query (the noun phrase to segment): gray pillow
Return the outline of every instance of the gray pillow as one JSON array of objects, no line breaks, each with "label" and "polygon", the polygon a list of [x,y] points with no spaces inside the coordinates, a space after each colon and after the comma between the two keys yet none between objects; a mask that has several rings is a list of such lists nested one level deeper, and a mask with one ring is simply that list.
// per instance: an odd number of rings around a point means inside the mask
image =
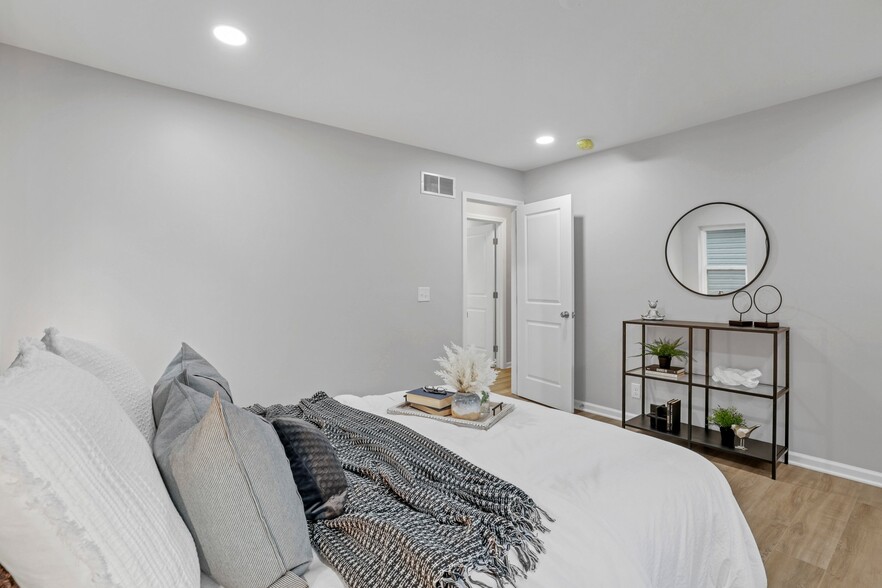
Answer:
[{"label": "gray pillow", "polygon": [[312,423],[293,417],[283,417],[272,419],[272,424],[278,435],[287,457],[297,486],[304,504],[306,518],[311,521],[334,518],[344,513],[348,485],[345,473],[334,449],[322,431]]},{"label": "gray pillow", "polygon": [[305,587],[307,583],[297,576],[307,571],[312,555],[303,505],[283,449],[273,428],[264,419],[222,400],[219,392],[211,399],[175,380],[167,388],[166,403],[154,442],[154,454],[172,499],[194,537],[202,571],[227,588],[283,588]]},{"label": "gray pillow", "polygon": [[170,363],[154,387],[153,400],[153,406],[154,420],[158,426],[164,410],[170,382],[176,380],[196,391],[204,394],[211,399],[217,391],[221,394],[221,399],[231,403],[233,402],[228,381],[213,366],[186,343],[182,343],[181,349]]}]

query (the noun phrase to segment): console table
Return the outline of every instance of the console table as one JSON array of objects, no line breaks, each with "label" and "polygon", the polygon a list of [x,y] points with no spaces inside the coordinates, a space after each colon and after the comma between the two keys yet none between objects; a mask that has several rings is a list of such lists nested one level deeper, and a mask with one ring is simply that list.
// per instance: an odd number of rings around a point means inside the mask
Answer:
[{"label": "console table", "polygon": [[[623,321],[622,386],[622,427],[637,429],[654,433],[657,437],[685,443],[689,448],[696,446],[710,447],[722,451],[753,458],[771,463],[771,478],[776,479],[778,461],[789,462],[790,329],[786,327],[773,328],[735,327],[722,323],[662,320],[654,321],[636,319]],[[704,335],[705,370],[710,372],[710,334],[715,331],[728,331],[747,336],[764,336],[769,338],[773,369],[770,384],[761,384],[752,389],[741,386],[730,386],[714,382],[709,374],[694,374],[690,360],[685,374],[675,379],[658,376],[646,371],[646,356],[641,356],[641,367],[628,370],[628,325],[640,325],[641,343],[646,343],[646,327],[661,328],[679,328],[688,330],[687,341],[689,356],[693,357],[695,336]],[[710,397],[712,390],[768,399],[771,405],[771,443],[752,439],[748,440],[746,451],[723,447],[718,429],[712,429],[708,424]],[[655,380],[686,386],[688,394],[686,406],[688,418],[686,427],[681,426],[679,434],[657,432],[651,426],[651,419],[646,413],[646,380]],[[630,378],[639,378],[641,382],[641,414],[627,420],[627,384]],[[694,389],[704,390],[704,426],[695,426],[692,422]],[[784,402],[784,434],[783,445],[779,444],[778,434],[779,412],[779,402],[782,398]],[[783,366],[779,365],[779,346],[783,342]]]}]

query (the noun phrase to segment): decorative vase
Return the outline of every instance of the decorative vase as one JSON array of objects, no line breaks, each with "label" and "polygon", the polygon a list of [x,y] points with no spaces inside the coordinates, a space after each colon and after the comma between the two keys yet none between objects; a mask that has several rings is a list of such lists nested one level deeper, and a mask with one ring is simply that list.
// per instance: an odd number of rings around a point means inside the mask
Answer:
[{"label": "decorative vase", "polygon": [[724,447],[734,449],[735,447],[735,431],[730,427],[722,427],[721,425],[720,429],[722,445]]},{"label": "decorative vase", "polygon": [[659,366],[660,368],[665,369],[670,369],[671,367],[671,362],[672,358],[670,357],[658,356]]},{"label": "decorative vase", "polygon": [[461,392],[457,391],[454,395],[451,406],[452,416],[456,418],[467,420],[478,420],[481,415],[481,397],[479,394],[470,392]]}]

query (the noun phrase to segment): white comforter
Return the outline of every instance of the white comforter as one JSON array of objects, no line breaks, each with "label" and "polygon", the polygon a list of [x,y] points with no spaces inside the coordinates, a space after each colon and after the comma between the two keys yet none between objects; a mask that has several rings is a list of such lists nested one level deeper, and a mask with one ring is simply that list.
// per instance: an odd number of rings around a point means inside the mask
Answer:
[{"label": "white comforter", "polygon": [[[704,458],[684,448],[600,422],[511,399],[495,398],[517,404],[515,411],[488,431],[472,430],[418,417],[385,415],[387,408],[402,401],[401,392],[369,397],[337,396],[339,402],[396,420],[457,453],[490,472],[519,486],[557,520],[543,537],[547,549],[534,573],[518,583],[519,588],[624,587],[766,587],[765,572],[756,543],[722,473]],[[306,577],[312,588],[343,588],[346,584],[316,556]]]}]

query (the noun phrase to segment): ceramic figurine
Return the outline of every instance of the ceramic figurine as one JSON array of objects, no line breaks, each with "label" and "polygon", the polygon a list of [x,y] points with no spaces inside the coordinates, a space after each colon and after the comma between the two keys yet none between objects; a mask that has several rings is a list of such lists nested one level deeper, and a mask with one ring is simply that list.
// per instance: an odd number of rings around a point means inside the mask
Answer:
[{"label": "ceramic figurine", "polygon": [[733,425],[732,428],[739,439],[739,443],[736,447],[736,449],[743,450],[747,450],[745,443],[746,440],[754,430],[760,426],[759,424],[748,427],[744,425]]},{"label": "ceramic figurine", "polygon": [[641,315],[644,320],[648,320],[659,321],[664,320],[665,316],[660,314],[657,309],[658,304],[658,300],[654,301],[650,300],[648,302],[649,306],[649,310],[647,314]]}]

